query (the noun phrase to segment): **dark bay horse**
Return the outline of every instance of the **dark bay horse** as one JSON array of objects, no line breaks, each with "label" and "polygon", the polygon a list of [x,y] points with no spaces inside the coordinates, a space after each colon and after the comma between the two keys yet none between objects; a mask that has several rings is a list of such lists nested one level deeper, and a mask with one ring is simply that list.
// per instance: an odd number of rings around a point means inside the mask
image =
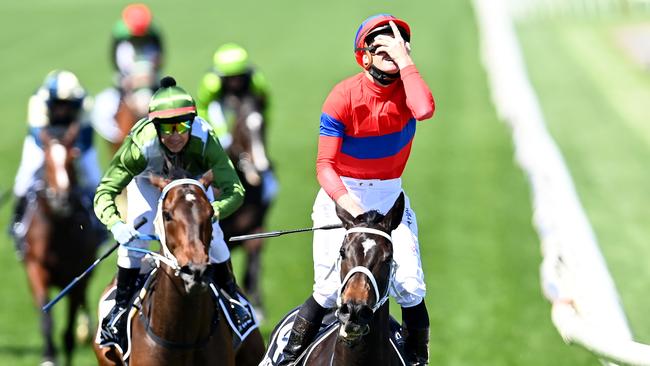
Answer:
[{"label": "dark bay horse", "polygon": [[[274,189],[275,182],[273,176],[271,164],[266,152],[266,125],[261,109],[261,102],[252,97],[246,97],[228,104],[236,111],[235,123],[232,127],[232,142],[228,148],[227,152],[237,171],[240,179],[246,191],[245,199],[243,205],[232,215],[220,222],[225,238],[241,235],[263,232],[265,217],[270,206],[273,193],[268,191]],[[246,250],[247,256],[243,286],[247,294],[261,316],[262,298],[259,287],[259,281],[261,269],[261,256],[263,245],[263,239],[254,239],[246,241],[234,243],[242,246]]]},{"label": "dark bay horse", "polygon": [[[151,183],[164,191],[161,218],[165,237],[163,249],[158,255],[164,258],[140,304],[139,309],[130,322],[132,338],[129,366],[166,365],[257,365],[261,359],[264,351],[264,342],[258,329],[251,333],[237,350],[233,350],[232,334],[223,314],[217,308],[209,287],[210,280],[208,252],[212,236],[212,219],[214,211],[203,189],[212,182],[212,175],[210,171],[198,181],[182,180],[173,181],[159,177],[151,177]],[[122,365],[121,357],[114,348],[100,348],[94,344],[99,365]]]},{"label": "dark bay horse", "polygon": [[[89,209],[82,204],[82,194],[77,184],[74,163],[80,152],[72,146],[79,132],[79,124],[73,124],[67,129],[56,128],[44,129],[40,135],[44,150],[43,182],[35,191],[35,198],[29,205],[25,216],[29,217],[25,240],[25,250],[24,263],[34,300],[39,309],[49,302],[48,290],[53,287],[63,288],[92,263],[99,240],[96,231],[92,229]],[[68,295],[67,324],[65,328],[64,341],[66,364],[70,364],[74,345],[74,326],[79,308],[87,309],[85,295],[88,278],[84,278]],[[41,313],[41,330],[44,340],[43,365],[55,365],[56,351],[53,343],[52,332],[53,327],[51,313]]]},{"label": "dark bay horse", "polygon": [[[385,217],[374,210],[355,218],[337,205],[336,212],[346,230],[346,235],[341,247],[339,260],[341,283],[338,294],[336,315],[339,324],[318,341],[316,345],[306,351],[299,361],[298,365],[406,365],[397,350],[398,346],[389,339],[391,334],[388,296],[394,271],[393,252],[391,233],[401,223],[404,207],[404,196],[402,192]],[[275,329],[274,334],[279,330]]]},{"label": "dark bay horse", "polygon": [[133,66],[132,71],[127,75],[122,76],[119,87],[120,97],[119,104],[114,118],[120,133],[118,141],[111,142],[113,152],[117,151],[135,123],[142,118],[146,117],[148,112],[148,105],[152,95],[156,88],[157,82],[157,78],[154,64],[148,61],[137,61]]}]

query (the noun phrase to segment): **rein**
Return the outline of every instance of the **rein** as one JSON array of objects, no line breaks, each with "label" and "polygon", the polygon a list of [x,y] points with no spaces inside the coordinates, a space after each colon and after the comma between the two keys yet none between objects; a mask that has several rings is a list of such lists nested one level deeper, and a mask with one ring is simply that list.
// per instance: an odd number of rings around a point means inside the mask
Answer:
[{"label": "rein", "polygon": [[[388,300],[390,287],[392,286],[394,278],[396,266],[394,259],[390,266],[389,282],[384,293],[381,297],[375,277],[367,267],[363,266],[352,267],[343,280],[337,292],[337,308],[342,307],[342,292],[350,278],[357,273],[361,273],[367,276],[371,283],[377,300],[372,309],[373,314]],[[352,233],[364,233],[382,236],[392,243],[392,237],[388,234],[382,231],[376,229],[360,227],[348,229],[345,234],[346,236]]]}]

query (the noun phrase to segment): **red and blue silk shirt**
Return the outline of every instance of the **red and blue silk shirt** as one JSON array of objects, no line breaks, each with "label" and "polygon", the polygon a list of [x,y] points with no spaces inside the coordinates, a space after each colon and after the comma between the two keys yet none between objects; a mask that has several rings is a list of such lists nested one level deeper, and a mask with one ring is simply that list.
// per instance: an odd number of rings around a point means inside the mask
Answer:
[{"label": "red and blue silk shirt", "polygon": [[362,72],[341,82],[334,87],[324,103],[321,115],[317,162],[317,176],[320,184],[330,197],[336,200],[347,191],[340,178],[342,176],[360,179],[393,179],[401,176],[409,156],[416,128],[416,122],[431,118],[435,108],[433,96],[414,64],[401,69],[401,79],[385,87],[376,84]]}]

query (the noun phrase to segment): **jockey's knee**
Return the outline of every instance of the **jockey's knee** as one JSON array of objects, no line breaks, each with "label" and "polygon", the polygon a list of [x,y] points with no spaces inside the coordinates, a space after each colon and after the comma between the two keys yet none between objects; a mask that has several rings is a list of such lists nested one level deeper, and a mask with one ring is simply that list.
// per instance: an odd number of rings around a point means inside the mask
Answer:
[{"label": "jockey's knee", "polygon": [[[118,249],[118,253],[117,264],[120,267],[127,269],[140,268],[142,260],[144,256],[144,253],[130,251],[121,245]],[[135,244],[136,240],[130,244]],[[135,247],[136,245],[132,245]]]},{"label": "jockey's knee", "polygon": [[329,293],[329,291],[324,292],[319,290],[315,289],[312,296],[316,303],[322,307],[328,309],[336,307],[336,291]]}]

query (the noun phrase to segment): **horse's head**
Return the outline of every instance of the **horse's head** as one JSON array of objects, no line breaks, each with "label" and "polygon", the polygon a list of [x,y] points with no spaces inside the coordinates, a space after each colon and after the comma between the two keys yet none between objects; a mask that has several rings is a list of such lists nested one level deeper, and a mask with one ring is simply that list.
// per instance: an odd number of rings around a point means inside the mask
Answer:
[{"label": "horse's head", "polygon": [[344,209],[337,205],[336,211],[346,230],[346,234],[340,250],[341,285],[337,302],[337,315],[341,325],[339,334],[346,342],[353,343],[357,341],[369,331],[369,325],[376,311],[383,305],[387,298],[393,270],[393,249],[391,237],[391,233],[400,223],[403,215],[404,205],[404,196],[402,192],[385,216],[374,210],[354,218]]},{"label": "horse's head", "polygon": [[265,123],[263,114],[261,112],[261,102],[252,97],[246,97],[238,103],[236,110],[236,121],[234,126],[232,143],[228,150],[231,158],[235,163],[237,169],[243,173],[243,177],[250,186],[259,186],[262,180],[260,174],[270,168],[270,163],[267,157],[265,145]]},{"label": "horse's head", "polygon": [[190,179],[171,180],[157,176],[150,177],[151,183],[162,190],[161,201],[159,208],[160,221],[156,224],[163,248],[163,255],[177,264],[180,269],[174,273],[179,274],[185,285],[185,290],[189,293],[196,288],[205,289],[209,282],[209,275],[206,270],[209,262],[208,252],[212,238],[212,221],[214,210],[204,190],[209,187],[214,177],[210,170],[197,181]]},{"label": "horse's head", "polygon": [[44,176],[46,197],[51,210],[55,213],[61,215],[65,215],[69,214],[72,208],[69,201],[69,197],[70,193],[77,183],[74,165],[74,161],[80,154],[79,149],[74,147],[74,143],[79,133],[79,123],[74,123],[68,127],[56,127],[44,128],[40,134],[40,138],[43,144],[44,156]]}]

